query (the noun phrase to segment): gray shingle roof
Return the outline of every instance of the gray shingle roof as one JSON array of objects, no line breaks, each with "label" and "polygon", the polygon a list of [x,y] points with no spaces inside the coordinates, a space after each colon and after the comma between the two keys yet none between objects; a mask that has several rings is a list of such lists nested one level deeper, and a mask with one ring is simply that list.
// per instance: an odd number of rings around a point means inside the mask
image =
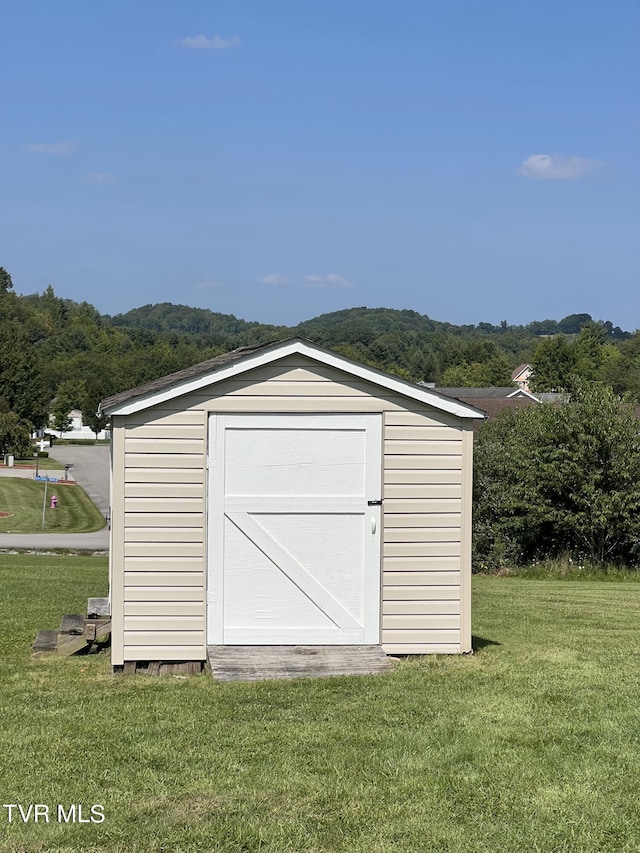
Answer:
[{"label": "gray shingle roof", "polygon": [[160,391],[184,381],[206,373],[213,373],[218,369],[253,353],[284,342],[280,340],[251,346],[245,346],[156,379],[136,387],[105,398],[100,404],[100,410],[108,410],[131,399]]},{"label": "gray shingle roof", "polygon": [[[452,396],[441,393],[441,389],[437,389],[422,387],[399,377],[395,377],[376,368],[364,365],[354,360],[322,348],[307,339],[297,336],[250,346],[242,347],[133,388],[105,398],[100,405],[100,410],[107,413],[127,404],[144,407],[146,399],[171,388],[179,395],[181,385],[188,386],[193,380],[197,382],[201,377],[205,382],[209,376],[213,376],[231,363],[245,359],[258,352],[280,348],[284,345],[299,343],[311,348],[320,356],[324,352],[339,359],[345,364],[345,370],[349,370],[349,363],[355,367],[365,368],[374,383],[379,376],[382,381],[390,379],[406,387],[411,397],[411,389],[424,391],[430,396],[432,405],[437,405],[433,398],[438,398],[444,403],[452,404]],[[455,412],[463,417],[482,417],[482,413],[470,402],[454,401],[467,409],[465,413]],[[450,406],[444,406],[444,411],[451,411]]]},{"label": "gray shingle roof", "polygon": [[512,378],[514,378],[523,372],[526,368],[533,369],[529,363],[522,363],[512,371]]},{"label": "gray shingle roof", "polygon": [[508,387],[486,387],[482,388],[462,387],[436,387],[435,391],[446,396],[459,399],[492,398],[506,398],[512,395],[516,395],[520,389],[514,386]]}]

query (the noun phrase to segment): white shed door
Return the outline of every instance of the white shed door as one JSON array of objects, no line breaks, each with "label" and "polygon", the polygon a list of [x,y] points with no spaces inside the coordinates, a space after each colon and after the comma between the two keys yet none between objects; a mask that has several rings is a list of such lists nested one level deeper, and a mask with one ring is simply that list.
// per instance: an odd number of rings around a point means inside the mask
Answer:
[{"label": "white shed door", "polygon": [[210,425],[208,557],[208,644],[370,644],[379,642],[380,564],[381,482],[381,417],[377,415],[212,415]]}]

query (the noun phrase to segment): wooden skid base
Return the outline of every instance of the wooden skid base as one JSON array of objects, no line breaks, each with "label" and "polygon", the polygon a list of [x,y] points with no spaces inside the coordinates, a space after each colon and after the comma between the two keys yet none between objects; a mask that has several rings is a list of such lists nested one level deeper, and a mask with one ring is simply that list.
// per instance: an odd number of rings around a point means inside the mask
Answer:
[{"label": "wooden skid base", "polygon": [[339,646],[208,646],[208,668],[215,681],[246,681],[346,675],[381,674],[393,670],[393,663],[378,645]]},{"label": "wooden skid base", "polygon": [[129,661],[119,666],[117,665],[113,667],[114,674],[135,675],[162,675],[187,676],[200,675],[203,671],[204,665],[204,661]]}]

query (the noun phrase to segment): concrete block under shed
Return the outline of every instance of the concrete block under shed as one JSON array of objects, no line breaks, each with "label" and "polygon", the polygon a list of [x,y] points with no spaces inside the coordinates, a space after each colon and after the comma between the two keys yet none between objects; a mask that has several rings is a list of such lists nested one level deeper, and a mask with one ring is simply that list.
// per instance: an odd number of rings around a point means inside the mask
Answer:
[{"label": "concrete block under shed", "polygon": [[105,597],[92,597],[87,599],[87,617],[90,619],[94,619],[107,617],[111,616],[109,599]]},{"label": "concrete block under shed", "polygon": [[59,630],[61,634],[72,635],[82,635],[84,632],[85,624],[85,620],[82,615],[74,614],[68,614],[63,616]]},{"label": "concrete block under shed", "polygon": [[38,631],[33,647],[34,652],[55,651],[57,647],[58,637],[58,631],[54,630],[45,629]]}]

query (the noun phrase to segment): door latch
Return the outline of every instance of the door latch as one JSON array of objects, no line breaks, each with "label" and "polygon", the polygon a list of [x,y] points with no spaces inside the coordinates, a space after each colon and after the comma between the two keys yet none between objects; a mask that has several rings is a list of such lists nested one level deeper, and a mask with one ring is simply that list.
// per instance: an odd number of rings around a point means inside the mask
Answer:
[{"label": "door latch", "polygon": [[378,506],[382,505],[382,499],[378,499],[380,500],[370,500],[367,502],[369,506]]}]

